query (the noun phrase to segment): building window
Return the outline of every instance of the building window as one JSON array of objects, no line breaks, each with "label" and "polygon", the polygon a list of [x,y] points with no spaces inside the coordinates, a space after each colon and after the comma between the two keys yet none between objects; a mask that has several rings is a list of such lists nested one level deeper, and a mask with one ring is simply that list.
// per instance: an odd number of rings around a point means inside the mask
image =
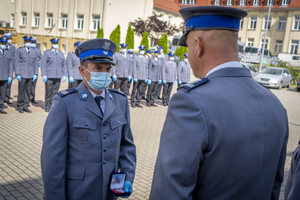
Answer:
[{"label": "building window", "polygon": [[40,14],[38,13],[34,13],[34,18],[33,25],[34,27],[38,27],[40,23]]},{"label": "building window", "polygon": [[282,40],[276,40],[275,47],[275,53],[281,53],[282,51]]},{"label": "building window", "polygon": [[196,0],[181,0],[181,4],[185,4],[188,5],[192,4],[196,4]]},{"label": "building window", "polygon": [[289,2],[289,0],[282,0],[282,4],[280,5],[284,6],[288,6]]},{"label": "building window", "polygon": [[53,14],[52,13],[48,13],[47,16],[46,27],[51,28],[53,27]]},{"label": "building window", "polygon": [[295,19],[294,30],[300,30],[300,16],[295,16]]},{"label": "building window", "polygon": [[14,18],[15,20],[14,14],[11,14],[10,27],[14,27]]},{"label": "building window", "polygon": [[220,5],[220,0],[215,0],[215,4],[213,5]]},{"label": "building window", "polygon": [[26,12],[22,12],[21,15],[22,16],[21,19],[21,26],[26,26],[27,22],[27,13]]},{"label": "building window", "polygon": [[258,0],[253,0],[253,4],[251,5],[255,6],[259,6],[260,1]]},{"label": "building window", "polygon": [[240,21],[240,25],[239,29],[243,29],[244,18],[243,20],[243,17]]},{"label": "building window", "polygon": [[61,28],[62,28],[66,29],[68,26],[68,15],[66,14],[61,14]]},{"label": "building window", "polygon": [[98,30],[100,21],[100,17],[98,14],[97,16],[93,16],[92,23],[92,30]]},{"label": "building window", "polygon": [[261,44],[261,48],[265,47],[263,48],[266,49],[267,49],[268,45],[268,40],[267,38],[265,43],[264,44],[264,39],[263,39]]},{"label": "building window", "polygon": [[246,6],[246,0],[240,0],[240,6]]},{"label": "building window", "polygon": [[249,29],[256,29],[257,19],[258,18],[253,16],[250,18]]},{"label": "building window", "polygon": [[273,6],[274,4],[274,0],[267,0],[267,6]]},{"label": "building window", "polygon": [[76,29],[83,29],[84,16],[82,15],[77,15],[77,22]]},{"label": "building window", "polygon": [[227,5],[228,5],[232,6],[233,4],[233,0],[227,0]]},{"label": "building window", "polygon": [[248,38],[247,45],[248,46],[254,46],[254,38]]},{"label": "building window", "polygon": [[285,29],[286,21],[286,17],[279,17],[278,28],[279,31],[284,31]]},{"label": "building window", "polygon": [[268,17],[265,17],[264,30],[268,29],[269,30],[270,30],[271,20],[271,16],[268,20]]},{"label": "building window", "polygon": [[292,40],[291,43],[290,54],[297,54],[298,50],[299,42],[299,40]]}]

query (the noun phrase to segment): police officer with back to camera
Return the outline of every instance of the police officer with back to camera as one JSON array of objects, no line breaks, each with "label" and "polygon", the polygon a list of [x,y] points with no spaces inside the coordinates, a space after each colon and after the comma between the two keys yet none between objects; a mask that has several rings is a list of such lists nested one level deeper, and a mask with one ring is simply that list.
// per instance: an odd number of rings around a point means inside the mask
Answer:
[{"label": "police officer with back to camera", "polygon": [[169,101],[173,86],[174,83],[176,83],[177,77],[177,65],[175,61],[174,60],[174,53],[171,52],[167,55],[169,56],[168,61],[164,61],[162,67],[162,77],[163,87],[162,102],[164,106],[167,106],[169,103]]},{"label": "police officer with back to camera", "polygon": [[281,184],[283,180],[288,134],[288,121],[285,109],[273,93],[253,80],[249,71],[242,67],[238,59],[238,34],[240,19],[248,15],[243,9],[215,6],[204,6],[202,7],[187,7],[179,10],[186,23],[186,31],[180,40],[180,46],[188,46],[189,62],[195,76],[201,79],[192,83],[181,86],[171,99],[161,137],[159,151],[156,163],[150,200],[165,199],[177,200],[181,199],[240,200],[249,200],[278,199]]},{"label": "police officer with back to camera", "polygon": [[148,60],[145,56],[145,47],[146,46],[142,45],[140,46],[139,47],[139,54],[134,56],[133,59],[132,73],[133,81],[133,86],[131,96],[131,106],[133,107],[137,106],[142,108],[141,102],[143,90],[145,82],[148,82],[147,76],[148,74],[147,70],[148,68]]},{"label": "police officer with back to camera", "polygon": [[[159,55],[160,51],[159,50],[155,50],[157,51],[154,51],[154,57],[149,61],[148,70],[148,85],[149,85],[147,93],[146,105],[149,106],[155,106],[154,99],[155,99],[156,91],[161,74],[161,66],[162,62],[159,59]],[[161,82],[160,83],[161,85]]]},{"label": "police officer with back to camera", "polygon": [[67,80],[67,70],[65,58],[63,53],[59,50],[59,46],[58,43],[59,39],[57,38],[53,38],[50,40],[52,44],[52,48],[48,50],[45,51],[41,59],[40,66],[41,64],[42,77],[43,81],[45,84],[46,89],[45,98],[45,110],[47,113],[50,109],[54,97],[58,92],[60,86],[61,80],[64,82]]},{"label": "police officer with back to camera", "polygon": [[136,156],[136,152],[130,125],[130,116],[128,102],[126,95],[118,90],[107,88],[111,81],[110,73],[111,65],[115,65],[112,57],[116,50],[116,44],[110,40],[104,39],[94,39],[85,42],[78,46],[75,52],[80,59],[80,63],[79,70],[83,78],[83,82],[76,88],[72,88],[59,92],[56,96],[44,126],[43,143],[41,158],[42,176],[44,184],[44,194],[46,200],[68,199],[69,200],[81,199],[88,200],[110,200],[115,198],[110,190],[111,175],[115,172],[119,171],[125,174],[125,179],[124,190],[129,196],[132,192],[132,184],[135,176]]},{"label": "police officer with back to camera", "polygon": [[183,84],[188,84],[186,83],[190,82],[190,66],[188,60],[188,55],[186,54],[184,54],[184,59],[178,63],[177,69],[178,81],[178,87],[179,87]]},{"label": "police officer with back to camera", "polygon": [[126,90],[128,82],[131,81],[132,77],[132,69],[131,64],[132,66],[131,56],[127,54],[127,45],[126,43],[122,43],[121,45],[120,43],[121,50],[120,52],[115,54],[114,57],[114,59],[117,65],[116,65],[114,69],[115,69],[113,77],[113,80],[115,80],[114,88],[123,92],[127,95],[128,95],[127,90]]},{"label": "police officer with back to camera", "polygon": [[7,89],[7,84],[11,83],[12,82],[13,74],[13,67],[14,59],[11,57],[10,52],[7,46],[7,39],[6,37],[2,37],[1,39],[0,37],[0,114],[7,114],[7,112],[3,110],[8,106],[4,105]]},{"label": "police officer with back to camera", "polygon": [[69,83],[68,87],[71,88],[76,88],[82,81],[83,80],[81,75],[78,69],[79,65],[80,67],[80,62],[79,58],[75,55],[75,51],[78,46],[82,43],[82,41],[78,41],[74,43],[74,50],[68,53],[66,62],[67,64],[68,75],[69,79]]},{"label": "police officer with back to camera", "polygon": [[[16,49],[14,45],[12,45],[12,38],[11,33],[6,33],[2,36],[7,40],[7,48],[10,54],[12,60],[16,59],[15,58]],[[7,90],[5,98],[5,102],[10,105],[13,104],[8,100],[12,99],[11,96],[11,90],[12,80],[11,82],[7,84]],[[14,62],[12,63],[13,69],[12,67],[13,73],[15,68],[14,65],[15,63]]]},{"label": "police officer with back to camera", "polygon": [[30,97],[32,86],[32,82],[36,81],[37,79],[38,73],[37,56],[35,51],[31,47],[31,39],[28,35],[23,37],[24,41],[24,47],[20,47],[16,52],[15,61],[15,74],[18,81],[19,82],[18,87],[18,95],[17,106],[16,110],[20,112],[20,113],[27,112],[31,113],[32,112],[29,108],[30,101]]},{"label": "police officer with back to camera", "polygon": [[[39,62],[41,58],[42,55],[40,50],[41,49],[37,48],[36,41],[38,40],[34,37],[32,37],[31,40],[31,49],[35,52],[37,57],[36,61],[37,69],[39,66]],[[30,100],[33,104],[37,104],[36,100],[35,99],[35,94],[37,79],[36,80],[32,82],[32,86],[30,96]]]},{"label": "police officer with back to camera", "polygon": [[[130,60],[130,65],[129,67],[132,74],[132,67],[134,54],[134,50],[132,49],[128,49],[127,52],[131,59]],[[126,89],[126,93],[125,93],[128,97],[129,95],[129,90],[131,86],[132,82],[132,75],[131,78],[128,78],[127,88]]]}]

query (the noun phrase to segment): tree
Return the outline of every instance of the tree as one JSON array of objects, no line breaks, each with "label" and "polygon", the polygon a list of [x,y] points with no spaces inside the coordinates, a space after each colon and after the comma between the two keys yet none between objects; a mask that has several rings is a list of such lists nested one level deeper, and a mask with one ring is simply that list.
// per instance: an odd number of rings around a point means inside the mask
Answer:
[{"label": "tree", "polygon": [[167,54],[168,52],[168,37],[166,32],[159,40],[158,42],[158,46],[162,46],[163,48],[163,53]]},{"label": "tree", "polygon": [[120,25],[116,25],[118,26],[114,29],[110,35],[110,40],[112,40],[117,45],[117,49],[116,52],[119,52],[120,50],[120,33],[121,35],[120,29]]},{"label": "tree", "polygon": [[131,25],[129,25],[127,31],[126,37],[126,41],[125,41],[127,44],[127,48],[130,49],[134,49],[134,32],[132,28],[131,29]]},{"label": "tree", "polygon": [[149,48],[149,47],[148,32],[146,31],[143,35],[142,42],[141,40],[141,45],[144,45],[145,46],[145,50],[146,52]]},{"label": "tree", "polygon": [[181,60],[183,60],[185,52],[186,54],[187,52],[187,47],[180,46],[180,48],[178,45],[175,51],[175,55],[180,57]]},{"label": "tree", "polygon": [[98,27],[97,37],[95,38],[104,38],[104,34],[103,29],[99,28]]}]

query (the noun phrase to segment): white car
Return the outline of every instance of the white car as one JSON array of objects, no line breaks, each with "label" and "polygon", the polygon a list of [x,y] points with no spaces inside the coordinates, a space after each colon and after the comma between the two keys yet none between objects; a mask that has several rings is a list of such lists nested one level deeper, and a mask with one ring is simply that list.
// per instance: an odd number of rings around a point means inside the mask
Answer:
[{"label": "white car", "polygon": [[285,68],[275,67],[267,67],[263,69],[254,79],[261,84],[267,87],[280,89],[283,87],[287,87],[289,88],[291,83],[292,77],[289,70]]}]

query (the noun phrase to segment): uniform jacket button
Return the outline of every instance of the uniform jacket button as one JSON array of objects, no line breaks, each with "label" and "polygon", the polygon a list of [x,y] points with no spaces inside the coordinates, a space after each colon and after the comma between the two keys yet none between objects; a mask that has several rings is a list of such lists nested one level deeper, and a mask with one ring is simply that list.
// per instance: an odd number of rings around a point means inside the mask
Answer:
[{"label": "uniform jacket button", "polygon": [[104,149],[104,152],[108,151],[107,150],[106,146]]},{"label": "uniform jacket button", "polygon": [[103,137],[105,140],[107,137],[106,133]]},{"label": "uniform jacket button", "polygon": [[105,159],[103,162],[103,165],[107,164],[106,163]]}]

